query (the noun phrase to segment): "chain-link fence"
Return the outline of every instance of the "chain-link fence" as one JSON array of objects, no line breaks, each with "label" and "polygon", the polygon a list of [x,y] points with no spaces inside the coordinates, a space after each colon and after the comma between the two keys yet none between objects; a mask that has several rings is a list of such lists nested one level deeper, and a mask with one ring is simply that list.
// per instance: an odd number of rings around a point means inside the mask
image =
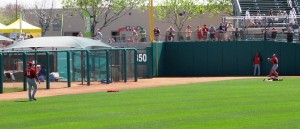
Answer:
[{"label": "chain-link fence", "polygon": [[[1,66],[1,70],[4,74],[0,77],[2,80],[0,86],[1,92],[3,92],[3,86],[9,85],[5,83],[14,83],[20,87],[24,86],[24,90],[26,90],[26,78],[24,78],[23,72],[26,68],[28,62],[32,62],[37,73],[39,77],[41,76],[45,76],[43,82],[47,82],[44,84],[46,89],[50,89],[50,81],[52,86],[56,82],[60,82],[60,87],[65,87],[70,86],[71,82],[80,82],[88,85],[92,82],[101,83],[106,83],[122,81],[137,81],[137,63],[136,58],[137,50],[128,48],[126,49],[121,48],[119,49],[113,49],[91,50],[77,50],[47,51],[39,51],[7,52],[1,52],[0,56],[2,59],[0,64]],[[40,75],[39,73],[41,69],[47,70],[46,75]],[[24,83],[17,83],[22,82]]]}]

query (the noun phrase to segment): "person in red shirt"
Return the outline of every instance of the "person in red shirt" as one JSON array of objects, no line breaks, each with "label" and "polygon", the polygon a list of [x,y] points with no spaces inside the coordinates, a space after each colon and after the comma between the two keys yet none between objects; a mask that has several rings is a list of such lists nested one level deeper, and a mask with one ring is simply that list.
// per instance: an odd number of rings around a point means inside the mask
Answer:
[{"label": "person in red shirt", "polygon": [[276,57],[276,53],[275,55],[274,53],[272,58],[268,58],[268,61],[272,62],[273,65],[270,71],[269,76],[270,77],[272,78],[273,75],[275,79],[278,79],[278,72],[276,71],[278,67],[278,58]]},{"label": "person in red shirt", "polygon": [[207,35],[209,30],[207,26],[205,24],[202,28],[203,35],[203,39],[206,40],[207,40]]},{"label": "person in red shirt", "polygon": [[197,26],[197,29],[195,31],[197,32],[197,36],[198,40],[202,40],[203,36],[202,32],[202,28],[199,26]]},{"label": "person in red shirt", "polygon": [[261,58],[258,51],[257,53],[256,51],[256,55],[255,55],[253,60],[254,72],[254,77],[256,75],[256,71],[258,71],[257,75],[260,76],[260,70]]},{"label": "person in red shirt", "polygon": [[[37,80],[40,85],[40,82],[38,78],[35,70],[32,66],[33,66],[33,63],[31,62],[28,63],[28,68],[25,70],[24,75],[27,79],[27,82],[29,86],[28,94],[29,98],[29,101],[36,100],[35,95],[37,91],[37,84],[36,82]],[[31,93],[32,86],[34,89],[35,90]]]}]

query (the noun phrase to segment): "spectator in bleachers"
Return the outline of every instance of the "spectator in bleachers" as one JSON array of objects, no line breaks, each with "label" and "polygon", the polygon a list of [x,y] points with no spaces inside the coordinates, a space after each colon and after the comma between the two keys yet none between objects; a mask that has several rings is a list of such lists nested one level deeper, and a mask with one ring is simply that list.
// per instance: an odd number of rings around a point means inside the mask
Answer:
[{"label": "spectator in bleachers", "polygon": [[261,27],[262,19],[261,15],[262,14],[258,13],[257,14],[254,21],[256,27]]},{"label": "spectator in bleachers", "polygon": [[276,28],[273,27],[271,31],[271,37],[273,41],[274,39],[274,42],[277,36],[277,32]]},{"label": "spectator in bleachers", "polygon": [[[268,27],[270,27],[271,23],[273,27],[274,23],[274,19],[270,17],[270,18],[267,19],[268,23]],[[271,8],[269,11],[269,16],[273,16],[273,10]]]},{"label": "spectator in bleachers", "polygon": [[234,34],[234,38],[235,40],[239,40],[240,36],[240,32],[238,28],[235,28],[235,31],[233,32]]},{"label": "spectator in bleachers", "polygon": [[191,40],[192,30],[191,31],[191,26],[188,25],[186,29],[185,36],[186,34],[186,40]]},{"label": "spectator in bleachers", "polygon": [[264,36],[264,40],[269,40],[270,34],[269,30],[270,32],[269,28],[264,28],[266,29],[262,30],[262,32]]},{"label": "spectator in bleachers", "polygon": [[274,22],[279,22],[279,18],[280,16],[281,10],[279,10],[276,15],[277,17],[274,18]]},{"label": "spectator in bleachers", "polygon": [[247,8],[246,12],[245,13],[245,19],[250,19],[250,10],[249,12],[250,8]]},{"label": "spectator in bleachers", "polygon": [[[251,18],[250,13],[250,8],[247,8],[246,12],[245,13],[245,17],[244,26],[247,28],[253,25],[252,23],[254,23],[253,20],[253,18]],[[252,20],[251,21],[251,19],[252,19]]]},{"label": "spectator in bleachers", "polygon": [[197,37],[198,40],[202,40],[203,37],[202,28],[199,26],[198,25],[196,30],[195,30]]},{"label": "spectator in bleachers", "polygon": [[208,39],[208,31],[209,31],[208,27],[204,24],[202,28],[203,35],[203,39],[206,40]]},{"label": "spectator in bleachers", "polygon": [[267,23],[267,19],[265,15],[266,14],[262,14],[262,21],[261,26],[264,27],[265,27]]},{"label": "spectator in bleachers", "polygon": [[209,33],[210,36],[210,40],[212,41],[215,41],[215,37],[216,29],[212,24],[209,30],[210,35]]},{"label": "spectator in bleachers", "polygon": [[293,42],[293,37],[294,33],[292,28],[290,26],[286,32],[283,32],[287,34],[287,42]]},{"label": "spectator in bleachers", "polygon": [[299,26],[297,22],[296,22],[290,27],[292,28],[295,35],[298,35],[299,33]]},{"label": "spectator in bleachers", "polygon": [[288,16],[287,12],[285,11],[283,11],[281,15],[281,16],[285,18],[282,18],[282,22],[285,23],[287,22]]},{"label": "spectator in bleachers", "polygon": [[248,24],[250,24],[247,26],[251,27],[255,27],[256,23],[255,25],[255,19],[256,17],[252,14]]},{"label": "spectator in bleachers", "polygon": [[271,8],[269,11],[269,16],[273,16],[273,10]]}]

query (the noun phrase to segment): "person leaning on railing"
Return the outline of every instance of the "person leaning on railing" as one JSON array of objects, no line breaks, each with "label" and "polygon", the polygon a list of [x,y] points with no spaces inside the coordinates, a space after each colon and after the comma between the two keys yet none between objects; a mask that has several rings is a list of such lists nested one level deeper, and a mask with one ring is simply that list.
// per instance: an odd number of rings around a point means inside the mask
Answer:
[{"label": "person leaning on railing", "polygon": [[228,40],[232,40],[232,36],[234,35],[234,31],[233,33],[234,30],[231,22],[228,22],[226,29],[227,27],[227,31],[226,36]]},{"label": "person leaning on railing", "polygon": [[191,31],[191,26],[187,26],[186,33],[185,31],[186,35],[186,40],[191,40],[192,30]]},{"label": "person leaning on railing", "polygon": [[167,29],[166,33],[167,41],[172,41],[173,42],[174,41],[175,33],[175,29],[171,26]]},{"label": "person leaning on railing", "polygon": [[138,42],[138,33],[135,28],[136,27],[132,27],[131,30],[132,30],[132,34],[131,39],[132,37],[132,42]]},{"label": "person leaning on railing", "polygon": [[158,27],[155,27],[154,31],[155,41],[159,41],[160,39],[160,31]]},{"label": "person leaning on railing", "polygon": [[215,35],[216,29],[212,24],[209,30],[210,36],[210,40],[214,41],[215,39]]},{"label": "person leaning on railing", "polygon": [[299,30],[299,26],[297,22],[296,22],[290,27],[292,28],[295,35],[298,35],[299,31],[297,30]]},{"label": "person leaning on railing", "polygon": [[276,39],[277,35],[277,31],[273,26],[271,33],[271,37],[274,41]]},{"label": "person leaning on railing", "polygon": [[294,33],[291,27],[289,27],[287,31],[283,33],[287,34],[287,42],[293,42],[293,37]]},{"label": "person leaning on railing", "polygon": [[199,26],[198,25],[196,30],[195,30],[197,37],[198,40],[202,40],[203,38],[202,28]]},{"label": "person leaning on railing", "polygon": [[234,38],[235,40],[239,40],[240,36],[240,33],[239,28],[235,28],[235,31],[233,32],[234,34]]},{"label": "person leaning on railing", "polygon": [[141,38],[140,39],[141,42],[146,42],[146,30],[143,28],[141,28],[140,33]]},{"label": "person leaning on railing", "polygon": [[225,30],[225,25],[222,23],[220,23],[220,25],[218,29],[218,35],[219,33],[218,38],[219,41],[224,40]]}]

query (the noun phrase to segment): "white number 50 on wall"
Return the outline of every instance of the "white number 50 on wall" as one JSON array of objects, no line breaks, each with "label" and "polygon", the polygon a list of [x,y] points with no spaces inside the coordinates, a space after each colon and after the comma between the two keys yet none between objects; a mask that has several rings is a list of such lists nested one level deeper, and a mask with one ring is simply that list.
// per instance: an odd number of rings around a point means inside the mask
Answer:
[{"label": "white number 50 on wall", "polygon": [[145,54],[138,54],[137,59],[138,62],[147,62],[147,55]]}]

